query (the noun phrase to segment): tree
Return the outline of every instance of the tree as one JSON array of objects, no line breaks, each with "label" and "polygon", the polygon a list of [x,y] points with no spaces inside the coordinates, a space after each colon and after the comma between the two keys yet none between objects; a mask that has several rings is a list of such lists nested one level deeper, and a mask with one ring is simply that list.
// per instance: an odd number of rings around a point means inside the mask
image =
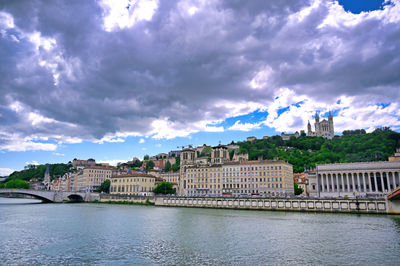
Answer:
[{"label": "tree", "polygon": [[148,171],[154,168],[154,162],[152,161],[147,161],[146,164],[146,170]]},{"label": "tree", "polygon": [[167,161],[164,168],[164,171],[167,172],[171,171],[171,163],[168,161]]},{"label": "tree", "polygon": [[111,183],[109,179],[108,179],[104,181],[96,191],[99,192],[109,193],[110,189],[110,187]]},{"label": "tree", "polygon": [[0,183],[0,188],[5,188],[5,184],[4,183]]},{"label": "tree", "polygon": [[9,181],[5,184],[5,188],[16,188],[29,189],[29,183],[23,180],[19,179],[14,179]]},{"label": "tree", "polygon": [[153,191],[156,194],[175,194],[175,189],[174,189],[172,184],[167,182],[165,182],[163,181],[154,188]]},{"label": "tree", "polygon": [[303,193],[303,189],[300,187],[298,187],[298,184],[294,182],[294,189],[295,195],[299,195]]},{"label": "tree", "polygon": [[144,158],[144,160],[149,160],[149,155],[145,155]]}]

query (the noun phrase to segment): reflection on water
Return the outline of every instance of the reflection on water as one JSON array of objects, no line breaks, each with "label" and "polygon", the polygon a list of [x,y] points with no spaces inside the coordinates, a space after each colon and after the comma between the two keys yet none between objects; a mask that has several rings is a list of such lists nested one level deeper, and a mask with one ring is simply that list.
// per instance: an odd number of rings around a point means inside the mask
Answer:
[{"label": "reflection on water", "polygon": [[35,199],[21,198],[8,198],[0,197],[0,206],[2,205],[6,205],[23,204],[38,204],[43,202],[40,200]]},{"label": "reflection on water", "polygon": [[42,264],[48,265],[67,264],[147,264],[175,265],[179,264],[214,265],[229,264],[246,265],[307,264],[397,265],[400,257],[400,217],[393,216],[297,213],[179,208],[90,204],[20,204],[13,206],[0,204],[0,247],[4,248],[0,254],[1,264],[9,265]]}]

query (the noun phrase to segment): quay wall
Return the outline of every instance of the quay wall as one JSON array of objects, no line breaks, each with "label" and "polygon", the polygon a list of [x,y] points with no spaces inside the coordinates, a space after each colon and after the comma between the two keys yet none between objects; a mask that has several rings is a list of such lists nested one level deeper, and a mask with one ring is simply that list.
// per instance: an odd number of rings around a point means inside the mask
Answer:
[{"label": "quay wall", "polygon": [[392,214],[400,214],[400,201],[389,201],[383,198],[381,199],[330,199],[290,198],[239,198],[217,197],[155,197],[155,206],[178,207],[185,207],[227,209],[242,209],[255,210],[278,211],[316,212],[345,213],[359,213]]},{"label": "quay wall", "polygon": [[153,203],[155,202],[155,197],[153,196],[144,196],[124,195],[116,195],[104,194],[100,194],[100,198],[99,201],[102,202],[107,202],[111,201],[118,202],[124,201],[127,202],[140,203],[145,204],[147,200],[148,200]]}]

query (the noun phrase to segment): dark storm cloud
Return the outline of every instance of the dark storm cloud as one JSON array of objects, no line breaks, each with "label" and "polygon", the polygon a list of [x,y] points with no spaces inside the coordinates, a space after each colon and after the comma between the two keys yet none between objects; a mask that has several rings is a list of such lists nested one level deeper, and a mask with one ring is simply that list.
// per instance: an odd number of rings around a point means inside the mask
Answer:
[{"label": "dark storm cloud", "polygon": [[[0,11],[13,16],[15,28],[3,28],[0,45],[0,89],[3,96],[0,100],[0,111],[3,130],[22,136],[49,136],[58,140],[68,137],[88,139],[99,139],[108,134],[124,132],[150,133],[154,120],[169,120],[183,128],[190,128],[198,122],[222,119],[233,112],[230,106],[223,103],[236,103],[253,102],[266,105],[272,101],[277,88],[287,87],[314,98],[329,101],[334,96],[341,95],[378,97],[382,101],[398,101],[400,97],[398,87],[400,24],[385,22],[382,17],[368,18],[355,25],[335,27],[330,25],[319,27],[330,13],[330,3],[321,3],[300,19],[299,11],[312,5],[311,1],[224,1],[208,2],[192,16],[183,11],[180,3],[169,1],[159,1],[159,6],[150,21],[142,20],[130,27],[107,32],[103,28],[104,16],[107,12],[99,3],[92,1],[10,1],[0,4]],[[56,43],[52,49],[47,50],[42,46],[37,50],[29,36],[36,32],[43,38],[55,39]],[[256,89],[250,88],[250,82],[261,70],[271,72],[263,85]],[[9,112],[9,106],[17,102],[24,110],[13,114],[14,119],[5,119]],[[34,126],[28,115],[31,111],[51,120],[42,120]],[[15,35],[20,42],[14,41],[11,35]],[[55,85],[54,74],[59,77]]]}]

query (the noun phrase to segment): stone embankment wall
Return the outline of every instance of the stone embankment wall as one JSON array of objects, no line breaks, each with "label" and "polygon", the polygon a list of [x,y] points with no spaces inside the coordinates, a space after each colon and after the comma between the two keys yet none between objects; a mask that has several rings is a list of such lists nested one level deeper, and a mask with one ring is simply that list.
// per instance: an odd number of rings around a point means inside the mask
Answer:
[{"label": "stone embankment wall", "polygon": [[186,207],[210,208],[241,209],[277,211],[293,211],[316,212],[360,213],[393,214],[400,214],[400,202],[391,202],[384,199],[309,199],[295,198],[291,199],[287,198],[236,198],[214,197],[210,198],[206,197],[156,197],[155,202],[155,206]]},{"label": "stone embankment wall", "polygon": [[100,202],[106,202],[110,201],[119,202],[123,202],[121,201],[127,202],[140,203],[145,204],[147,200],[148,200],[153,203],[155,202],[155,197],[148,196],[144,196],[116,195],[104,194],[100,194]]}]

